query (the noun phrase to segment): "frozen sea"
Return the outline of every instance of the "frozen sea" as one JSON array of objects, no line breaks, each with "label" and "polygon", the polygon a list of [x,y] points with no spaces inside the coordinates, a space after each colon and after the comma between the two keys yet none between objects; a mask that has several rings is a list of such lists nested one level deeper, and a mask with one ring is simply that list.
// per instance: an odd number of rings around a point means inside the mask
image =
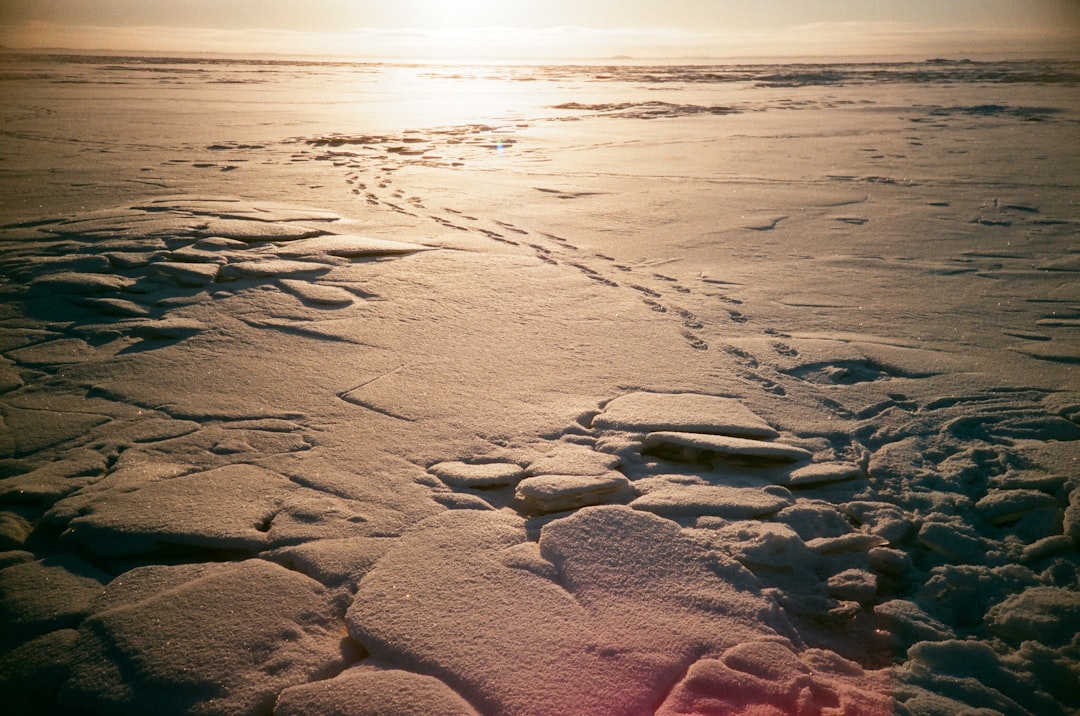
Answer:
[{"label": "frozen sea", "polygon": [[1054,60],[872,62],[447,64],[310,59],[17,53],[0,53],[0,699],[12,713],[387,714],[1080,714],[1080,689],[1080,280],[1080,61]]}]

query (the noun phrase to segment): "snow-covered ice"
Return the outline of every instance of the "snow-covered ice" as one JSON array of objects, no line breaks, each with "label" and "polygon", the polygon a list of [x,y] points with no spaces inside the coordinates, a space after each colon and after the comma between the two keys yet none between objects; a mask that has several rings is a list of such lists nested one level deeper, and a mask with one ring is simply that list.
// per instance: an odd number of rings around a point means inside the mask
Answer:
[{"label": "snow-covered ice", "polygon": [[4,127],[0,193],[0,704],[10,713],[622,715],[653,714],[1080,714],[1080,383],[1080,282],[1076,281],[1078,66],[1074,61],[932,62],[815,65],[513,66],[366,65],[5,53],[0,106]]}]

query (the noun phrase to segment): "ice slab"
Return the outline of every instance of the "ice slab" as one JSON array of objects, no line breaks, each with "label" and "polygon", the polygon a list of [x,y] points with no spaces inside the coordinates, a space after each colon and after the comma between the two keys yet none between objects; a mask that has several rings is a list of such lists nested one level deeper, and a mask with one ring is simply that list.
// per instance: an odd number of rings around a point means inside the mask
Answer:
[{"label": "ice slab", "polygon": [[780,443],[718,435],[708,435],[695,433],[662,431],[649,433],[644,440],[641,452],[691,462],[701,462],[720,457],[734,457],[754,460],[784,462],[799,462],[811,459],[813,454],[802,448]]},{"label": "ice slab", "polygon": [[261,559],[234,563],[140,567],[109,584],[101,596],[99,609],[81,625],[75,651],[79,656],[59,696],[60,704],[99,713],[142,713],[269,714],[279,693],[287,687],[329,677],[360,654],[344,638],[339,618],[322,587],[312,579]]},{"label": "ice slab", "polygon": [[734,519],[760,517],[775,513],[792,503],[792,498],[788,495],[771,493],[767,489],[744,488],[707,485],[687,485],[656,489],[631,502],[631,508],[671,518],[708,515]]},{"label": "ice slab", "polygon": [[677,394],[637,392],[621,396],[608,403],[600,414],[593,418],[592,424],[595,428],[636,432],[680,431],[726,435],[748,438],[770,439],[778,437],[778,433],[762,419],[735,399],[692,393]]},{"label": "ice slab", "polygon": [[525,474],[525,470],[517,464],[496,462],[488,463],[467,463],[459,461],[450,461],[436,464],[429,468],[430,472],[447,484],[455,487],[479,488],[496,487],[516,484]]},{"label": "ice slab", "polygon": [[615,501],[626,491],[630,484],[626,477],[616,472],[609,472],[603,475],[540,475],[526,478],[518,484],[515,494],[522,511],[530,514],[554,512]]}]

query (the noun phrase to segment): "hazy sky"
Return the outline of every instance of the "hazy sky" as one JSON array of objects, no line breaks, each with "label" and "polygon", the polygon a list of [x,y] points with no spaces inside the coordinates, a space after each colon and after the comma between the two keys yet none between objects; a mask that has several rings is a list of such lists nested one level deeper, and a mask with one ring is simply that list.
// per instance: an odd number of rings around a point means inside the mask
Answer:
[{"label": "hazy sky", "polygon": [[975,55],[996,52],[1055,54],[1080,51],[1080,0],[652,0],[341,0],[0,0],[0,43],[13,47],[63,47],[77,49],[299,53],[429,58],[596,57],[623,54],[645,57],[880,54]]}]

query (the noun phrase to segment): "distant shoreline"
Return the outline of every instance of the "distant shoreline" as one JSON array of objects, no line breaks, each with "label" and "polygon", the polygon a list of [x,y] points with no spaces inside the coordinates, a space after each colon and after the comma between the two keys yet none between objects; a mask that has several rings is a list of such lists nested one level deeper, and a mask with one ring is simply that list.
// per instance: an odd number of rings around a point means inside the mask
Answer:
[{"label": "distant shoreline", "polygon": [[841,55],[743,56],[691,56],[655,57],[623,55],[586,57],[475,59],[450,58],[446,59],[399,56],[373,56],[339,54],[321,55],[293,53],[229,53],[198,51],[186,52],[111,49],[107,48],[84,49],[68,48],[18,47],[0,45],[0,54],[19,56],[63,56],[107,59],[112,58],[141,58],[165,61],[197,60],[244,61],[256,63],[281,64],[371,65],[378,64],[487,66],[510,65],[533,66],[563,65],[576,66],[677,66],[681,65],[726,66],[796,65],[941,64],[1020,62],[1080,62],[1080,52],[1064,53],[1001,52],[990,54],[967,53],[953,57],[940,56],[929,57],[924,54]]}]

